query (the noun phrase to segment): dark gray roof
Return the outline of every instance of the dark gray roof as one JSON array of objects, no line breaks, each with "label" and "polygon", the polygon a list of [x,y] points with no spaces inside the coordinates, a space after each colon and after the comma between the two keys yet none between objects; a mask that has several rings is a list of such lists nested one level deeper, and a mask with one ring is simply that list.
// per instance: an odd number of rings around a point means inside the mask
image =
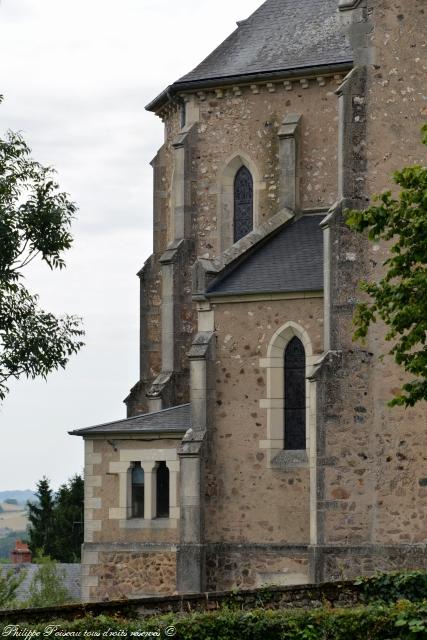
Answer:
[{"label": "dark gray roof", "polygon": [[315,68],[334,67],[348,68],[352,62],[352,50],[340,26],[337,0],[267,0],[247,19],[238,23],[238,27],[226,40],[192,71],[179,79],[147,106],[147,110],[155,110],[169,99],[171,94],[197,86],[214,85],[216,80],[226,81],[255,80],[257,75],[272,76],[283,73],[289,74]]},{"label": "dark gray roof", "polygon": [[246,20],[241,22],[238,27],[220,46],[192,71],[178,81],[186,82],[204,79],[318,66],[352,61],[351,49],[340,26],[337,0],[268,0]]},{"label": "dark gray roof", "polygon": [[[81,601],[81,564],[59,563],[56,566],[56,570],[61,580],[62,584],[67,590],[70,595],[70,601]],[[21,602],[27,600],[30,596],[29,588],[37,572],[41,565],[30,563],[22,564],[0,564],[0,572],[5,574],[12,569],[16,575],[25,572],[25,577],[16,592],[16,601]]]},{"label": "dark gray roof", "polygon": [[290,221],[282,227],[268,240],[250,253],[239,262],[217,278],[208,290],[208,296],[215,296],[263,293],[317,291],[323,290],[323,235],[319,224],[325,215],[305,215],[295,221]]},{"label": "dark gray roof", "polygon": [[191,412],[189,403],[156,412],[140,415],[130,418],[86,428],[81,429],[70,432],[71,435],[86,436],[84,435],[111,434],[115,433],[122,434],[153,433],[185,433],[191,426]]}]

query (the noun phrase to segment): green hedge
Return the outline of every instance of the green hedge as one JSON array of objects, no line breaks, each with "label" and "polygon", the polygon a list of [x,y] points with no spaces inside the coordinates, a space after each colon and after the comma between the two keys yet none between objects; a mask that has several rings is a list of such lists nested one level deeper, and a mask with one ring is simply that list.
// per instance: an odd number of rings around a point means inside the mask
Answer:
[{"label": "green hedge", "polygon": [[380,573],[373,577],[365,578],[360,578],[354,582],[356,585],[360,585],[364,597],[367,601],[378,600],[385,602],[394,602],[400,599],[404,599],[412,601],[418,601],[427,597],[427,572],[423,571],[407,571],[401,572]]},{"label": "green hedge", "polygon": [[[412,604],[408,601],[399,601],[393,605],[379,604],[351,609],[326,609],[307,611],[292,611],[260,609],[249,611],[242,611],[224,608],[216,612],[183,615],[171,614],[146,620],[122,620],[118,618],[102,616],[95,618],[89,616],[72,622],[56,623],[59,627],[53,631],[49,637],[88,637],[111,638],[124,637],[133,638],[149,637],[146,632],[151,632],[162,638],[173,637],[177,640],[377,640],[420,640],[427,637],[427,601]],[[30,625],[22,625],[22,629],[29,629],[43,633],[47,624]]]}]

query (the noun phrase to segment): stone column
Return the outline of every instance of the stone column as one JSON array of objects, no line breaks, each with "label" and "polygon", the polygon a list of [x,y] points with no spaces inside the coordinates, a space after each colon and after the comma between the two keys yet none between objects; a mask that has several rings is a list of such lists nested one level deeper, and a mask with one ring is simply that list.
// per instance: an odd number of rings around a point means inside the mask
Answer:
[{"label": "stone column", "polygon": [[157,464],[152,462],[142,462],[141,465],[144,471],[144,520],[151,520],[156,518],[157,509],[156,502],[157,493],[156,490],[156,480]]},{"label": "stone column", "polygon": [[179,453],[181,474],[180,529],[180,543],[177,555],[177,588],[180,593],[199,593],[203,591],[204,555],[202,532],[201,487],[201,454],[203,441],[191,441],[183,444]]},{"label": "stone column", "polygon": [[285,118],[281,127],[278,132],[279,142],[280,182],[280,209],[286,208],[292,211],[298,211],[300,207],[300,189],[299,144],[302,115],[298,114],[288,114]]}]

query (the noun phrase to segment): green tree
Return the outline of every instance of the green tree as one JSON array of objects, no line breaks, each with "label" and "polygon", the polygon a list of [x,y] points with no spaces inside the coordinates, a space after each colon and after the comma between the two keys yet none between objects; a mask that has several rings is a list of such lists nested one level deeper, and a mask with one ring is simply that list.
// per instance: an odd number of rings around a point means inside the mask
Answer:
[{"label": "green tree", "polygon": [[54,550],[55,541],[54,522],[54,508],[55,504],[53,492],[47,478],[43,477],[37,484],[36,499],[38,500],[33,502],[28,502],[28,517],[30,522],[28,531],[29,541],[29,546],[34,556],[40,552],[44,555],[50,555]]},{"label": "green tree", "polygon": [[40,376],[44,378],[52,371],[66,365],[71,355],[77,352],[83,346],[81,320],[74,316],[57,317],[39,308],[37,296],[31,294],[23,284],[23,270],[38,257],[51,269],[62,269],[65,265],[63,253],[72,246],[70,227],[76,208],[65,193],[61,192],[54,178],[53,168],[43,166],[31,158],[31,151],[20,134],[9,131],[0,140],[0,400],[4,399],[8,391],[8,381],[23,376],[34,378]]},{"label": "green tree", "polygon": [[83,523],[84,501],[84,482],[81,476],[76,474],[66,483],[61,486],[55,496],[54,517],[54,548],[53,557],[60,562],[78,562],[81,555],[81,546],[83,542]]},{"label": "green tree", "polygon": [[14,601],[17,589],[25,578],[26,572],[22,570],[18,573],[13,570],[3,571],[0,566],[0,610],[12,605],[13,601]]},{"label": "green tree", "polygon": [[61,605],[72,602],[73,598],[64,585],[65,571],[59,567],[56,562],[49,557],[39,555],[35,558],[35,562],[40,565],[33,578],[29,586],[29,598],[25,603],[25,607],[45,607]]},{"label": "green tree", "polygon": [[54,494],[47,479],[43,478],[37,485],[37,502],[29,503],[29,518],[30,524],[28,533],[30,549],[34,555],[41,553],[57,561],[66,563],[79,561],[81,554],[81,546],[83,542],[84,485],[82,477],[76,474]]},{"label": "green tree", "polygon": [[[392,242],[389,256],[384,263],[385,273],[379,282],[362,282],[361,289],[369,296],[369,300],[358,304],[354,318],[356,329],[355,338],[364,340],[372,323],[380,319],[387,325],[386,340],[393,344],[389,352],[411,378],[389,403],[395,405],[414,406],[418,401],[427,400],[427,194],[427,166],[413,166],[394,173],[394,182],[402,188],[396,200],[390,191],[374,198],[375,204],[365,210],[347,212],[347,222],[351,228],[359,232],[367,232],[370,240],[376,242],[381,240]],[[423,143],[427,145],[427,124],[423,128]]]}]

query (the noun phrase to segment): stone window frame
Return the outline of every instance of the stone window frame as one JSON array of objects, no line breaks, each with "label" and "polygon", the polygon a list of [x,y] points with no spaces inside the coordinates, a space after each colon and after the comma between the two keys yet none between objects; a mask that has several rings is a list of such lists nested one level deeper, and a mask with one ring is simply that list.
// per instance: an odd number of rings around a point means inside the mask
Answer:
[{"label": "stone window frame", "polygon": [[[109,463],[109,473],[119,475],[118,507],[110,507],[109,512],[109,520],[118,520],[120,529],[176,529],[180,516],[178,492],[180,466],[177,451],[173,449],[151,449],[147,450],[129,449],[120,450],[120,461],[114,461]],[[165,461],[170,473],[169,498],[169,518],[156,518],[156,469],[159,461]],[[145,481],[144,487],[145,493],[144,518],[134,518],[131,514],[131,503],[132,489],[131,474],[133,462],[140,462],[144,471]]]},{"label": "stone window frame", "polygon": [[[314,366],[319,358],[313,352],[313,346],[307,331],[302,327],[293,321],[289,321],[276,330],[269,343],[267,350],[267,356],[259,361],[260,367],[266,369],[266,398],[260,400],[260,409],[267,409],[267,440],[260,440],[260,448],[266,450],[268,466],[272,468],[283,468],[308,466],[312,456],[311,445],[315,443],[316,415],[316,384],[313,378]],[[306,446],[305,450],[284,450],[284,353],[288,343],[295,337],[299,338],[304,346],[306,357]]]},{"label": "stone window frame", "polygon": [[219,212],[218,216],[219,224],[219,253],[222,253],[234,244],[234,191],[235,177],[243,165],[248,169],[251,174],[253,181],[253,231],[257,231],[260,225],[260,220],[259,203],[261,190],[265,189],[265,183],[261,180],[261,176],[255,163],[243,152],[239,151],[227,160],[219,178]]}]

